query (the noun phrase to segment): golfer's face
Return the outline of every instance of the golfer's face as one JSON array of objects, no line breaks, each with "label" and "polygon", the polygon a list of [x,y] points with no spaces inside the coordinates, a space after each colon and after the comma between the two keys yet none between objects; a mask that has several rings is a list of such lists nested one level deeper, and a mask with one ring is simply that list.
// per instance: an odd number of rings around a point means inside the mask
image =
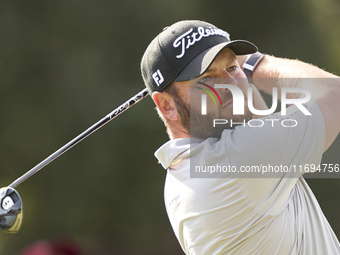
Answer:
[{"label": "golfer's face", "polygon": [[[230,90],[223,88],[215,88],[215,84],[227,84],[239,87],[246,98],[246,94],[249,84],[245,75],[241,68],[233,51],[228,48],[226,48],[219,54],[205,73],[196,79],[190,81],[176,82],[176,87],[178,88],[180,97],[186,104],[190,106],[190,132],[193,136],[202,138],[209,137],[219,137],[225,127],[218,128],[214,128],[212,124],[214,119],[223,119],[241,121],[244,119],[249,120],[251,116],[247,107],[245,105],[245,114],[241,116],[242,115],[233,116],[233,98]],[[202,114],[204,109],[206,109],[206,113]],[[206,100],[203,100],[205,96]]]},{"label": "golfer's face", "polygon": [[239,87],[243,92],[245,96],[249,85],[245,75],[241,68],[233,51],[226,47],[216,58],[206,72],[195,80],[191,81],[190,88],[190,106],[192,110],[192,113],[202,113],[202,95],[205,95],[209,98],[205,101],[206,103],[207,114],[214,118],[223,118],[228,119],[232,118],[233,100],[230,90],[223,88],[215,88],[215,84],[227,84]]}]

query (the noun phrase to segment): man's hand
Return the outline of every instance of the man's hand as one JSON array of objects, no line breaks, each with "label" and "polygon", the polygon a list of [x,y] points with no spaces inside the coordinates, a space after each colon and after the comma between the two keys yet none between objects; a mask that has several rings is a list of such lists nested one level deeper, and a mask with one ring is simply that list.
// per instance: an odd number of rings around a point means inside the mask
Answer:
[{"label": "man's hand", "polygon": [[[254,84],[250,84],[248,85],[252,88],[253,94],[254,108],[258,110],[267,110],[268,108],[268,107],[263,98],[261,94]],[[243,71],[243,65],[248,59],[251,55],[252,54],[247,54],[249,55],[239,55],[237,56],[237,60],[239,64]],[[253,115],[254,120],[255,119],[263,117],[258,115]]]}]

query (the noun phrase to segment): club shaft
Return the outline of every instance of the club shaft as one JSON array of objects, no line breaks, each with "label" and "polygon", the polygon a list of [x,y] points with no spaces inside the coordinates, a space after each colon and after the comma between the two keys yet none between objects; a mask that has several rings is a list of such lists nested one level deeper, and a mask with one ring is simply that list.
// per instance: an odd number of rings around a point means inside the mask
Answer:
[{"label": "club shaft", "polygon": [[37,165],[20,177],[8,186],[14,188],[23,182],[36,173],[44,167],[60,156],[64,153],[83,140],[100,128],[132,106],[147,96],[148,96],[148,91],[149,90],[145,89],[140,92],[110,113],[79,135],[59,149],[45,159]]}]

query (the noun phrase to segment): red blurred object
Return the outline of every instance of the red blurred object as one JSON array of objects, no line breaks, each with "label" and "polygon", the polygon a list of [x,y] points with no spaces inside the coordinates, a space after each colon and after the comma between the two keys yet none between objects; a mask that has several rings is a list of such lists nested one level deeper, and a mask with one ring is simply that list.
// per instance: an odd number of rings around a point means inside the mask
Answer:
[{"label": "red blurred object", "polygon": [[78,245],[73,242],[73,241],[66,239],[62,239],[58,240],[54,240],[50,241],[44,240],[38,241],[29,246],[18,255],[82,255],[82,253]]}]

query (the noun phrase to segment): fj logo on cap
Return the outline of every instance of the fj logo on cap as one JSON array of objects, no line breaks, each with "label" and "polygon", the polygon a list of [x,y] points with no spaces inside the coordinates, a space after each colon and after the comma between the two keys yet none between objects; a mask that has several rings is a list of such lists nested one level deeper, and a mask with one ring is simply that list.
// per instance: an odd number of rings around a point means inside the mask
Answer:
[{"label": "fj logo on cap", "polygon": [[159,86],[163,83],[164,79],[159,69],[154,73],[153,73],[152,77],[158,87]]}]

